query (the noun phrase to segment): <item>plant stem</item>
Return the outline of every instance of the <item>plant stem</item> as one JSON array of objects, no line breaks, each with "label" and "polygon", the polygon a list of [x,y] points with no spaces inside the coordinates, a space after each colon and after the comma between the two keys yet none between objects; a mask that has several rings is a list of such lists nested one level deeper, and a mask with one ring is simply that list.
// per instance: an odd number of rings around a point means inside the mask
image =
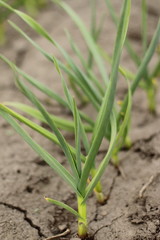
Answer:
[{"label": "plant stem", "polygon": [[[106,202],[106,198],[103,193],[102,190],[102,186],[100,180],[95,187],[94,190],[95,196],[96,194],[96,198],[98,202],[98,203],[103,204]],[[97,172],[97,169],[93,168],[91,169],[91,173],[92,179],[94,177]]]},{"label": "plant stem", "polygon": [[77,196],[78,208],[78,212],[81,217],[81,218],[78,219],[78,234],[80,238],[85,238],[87,235],[87,211],[86,202],[83,202],[83,198],[79,196]]},{"label": "plant stem", "polygon": [[130,137],[127,135],[124,142],[124,146],[125,148],[130,149],[132,145],[132,141]]},{"label": "plant stem", "polygon": [[119,165],[119,161],[118,154],[117,150],[112,156],[112,162],[115,167],[118,167]]},{"label": "plant stem", "polygon": [[148,105],[149,110],[151,113],[155,113],[156,111],[156,90],[154,85],[152,84],[147,90]]}]

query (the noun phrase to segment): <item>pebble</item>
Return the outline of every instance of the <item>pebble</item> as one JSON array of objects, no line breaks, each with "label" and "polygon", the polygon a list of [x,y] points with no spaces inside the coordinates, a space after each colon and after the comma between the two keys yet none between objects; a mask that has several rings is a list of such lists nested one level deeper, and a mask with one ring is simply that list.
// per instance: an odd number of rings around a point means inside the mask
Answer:
[{"label": "pebble", "polygon": [[65,231],[67,229],[67,225],[65,224],[61,224],[63,225],[59,225],[58,228],[61,232]]}]

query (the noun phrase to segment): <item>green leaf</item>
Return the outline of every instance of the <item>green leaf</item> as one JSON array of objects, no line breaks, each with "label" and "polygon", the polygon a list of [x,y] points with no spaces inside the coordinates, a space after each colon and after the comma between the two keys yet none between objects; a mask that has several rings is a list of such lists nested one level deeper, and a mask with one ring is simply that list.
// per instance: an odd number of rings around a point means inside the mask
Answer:
[{"label": "green leaf", "polygon": [[90,194],[93,190],[99,181],[103,174],[105,170],[107,165],[108,165],[110,159],[113,152],[116,141],[117,126],[116,119],[115,115],[112,112],[111,117],[111,137],[109,147],[106,155],[102,161],[100,165],[96,171],[95,175],[87,187],[86,190],[85,196],[83,201],[85,202]]},{"label": "green leaf", "polygon": [[81,218],[82,218],[77,211],[76,211],[72,208],[66,204],[64,204],[64,203],[47,197],[45,197],[45,200],[48,202],[61,207],[65,209],[75,215],[76,217]]},{"label": "green leaf", "polygon": [[[75,72],[71,72],[66,66],[59,61],[57,60],[58,63],[61,69],[65,71],[69,76],[73,78],[80,87],[86,94],[95,107],[98,109],[98,104],[95,99],[96,98],[97,100],[97,95],[95,95],[96,90],[94,89],[93,91],[91,88],[91,84],[89,80],[87,78],[78,68],[73,62],[66,52],[61,48],[61,52],[63,52],[63,56],[65,57],[67,62],[69,62],[70,65]],[[16,30],[24,37],[37,49],[50,61],[55,64],[55,60],[56,58],[52,56],[45,51],[35,42],[26,34],[16,25],[13,23],[9,21],[9,22],[14,29]],[[90,121],[85,115],[85,119],[89,120],[88,121],[88,122]],[[83,80],[83,84],[82,82]],[[84,117],[84,114],[83,115]]]},{"label": "green leaf", "polygon": [[116,137],[116,141],[115,148],[113,154],[113,155],[118,153],[121,148],[124,144],[125,139],[128,132],[128,127],[130,122],[131,114],[132,100],[132,96],[130,86],[128,81],[128,99],[126,111],[122,114],[121,112],[121,118],[118,123],[118,133]]},{"label": "green leaf", "polygon": [[[77,165],[78,163],[77,167],[79,171],[80,176],[81,174],[81,166],[80,149],[80,141],[82,136],[82,141],[84,145],[86,151],[88,154],[89,148],[89,142],[85,131],[85,127],[82,122],[80,116],[80,114],[76,106],[76,104],[73,98],[70,93],[65,81],[62,74],[61,73],[58,62],[55,64],[57,65],[57,69],[60,75],[64,90],[65,95],[67,99],[69,107],[73,114],[75,121],[75,129],[76,145],[77,153],[76,155]],[[81,135],[80,137],[80,133],[81,131]]]},{"label": "green leaf", "polygon": [[[58,95],[54,92],[48,88],[43,84],[39,82],[35,79],[24,72],[20,69],[12,62],[8,59],[2,55],[0,55],[0,59],[1,59],[5,62],[12,68],[14,72],[17,71],[17,73],[21,75],[26,80],[31,84],[48,96],[51,98],[52,98],[62,105],[68,108],[69,108],[68,103]],[[52,62],[54,63],[53,57],[45,52],[34,42],[33,42],[35,47],[48,59]],[[92,126],[94,125],[93,121],[86,115],[84,113],[80,112],[81,117]],[[33,40],[29,38],[29,40],[30,40],[32,41]]]},{"label": "green leaf", "polygon": [[[147,50],[145,55],[142,60],[141,65],[140,65],[137,73],[133,82],[132,81],[131,89],[132,95],[133,95],[136,89],[139,84],[139,83],[143,77],[146,72],[146,67],[150,61],[154,53],[158,43],[160,40],[160,19],[157,25],[157,27],[151,42]],[[125,111],[127,104],[128,99],[127,101],[128,96],[126,96],[125,100],[123,102],[119,115],[118,120],[121,116],[120,117],[121,113],[125,112]]]},{"label": "green leaf", "polygon": [[[39,34],[44,37],[61,51],[64,57],[67,58],[71,65],[71,66],[75,68],[78,74],[80,74],[80,77],[85,81],[85,85],[83,87],[82,83],[81,86],[85,92],[86,90],[86,86],[90,88],[91,92],[92,90],[92,94],[90,94],[90,98],[92,98],[92,101],[95,102],[94,100],[94,96],[96,99],[97,97],[98,92],[95,96],[95,92],[97,91],[95,87],[93,91],[93,89],[91,89],[92,88],[94,87],[90,85],[92,84],[87,80],[87,78],[84,74],[82,75],[81,71],[78,70],[78,66],[77,68],[76,65],[74,65],[72,61],[68,55],[57,42],[53,40],[53,39],[40,24],[39,25],[36,21],[26,14],[18,10],[11,8],[13,12],[14,12],[20,17],[33,29]],[[25,33],[14,24],[11,21],[10,24],[26,38],[35,46],[37,46],[36,45],[33,40],[28,37]],[[50,58],[50,57],[44,50],[43,53],[49,60]],[[55,56],[53,60],[56,59]],[[39,49],[41,52],[43,51]],[[80,84],[79,80],[78,83]]]},{"label": "green leaf", "polygon": [[[96,43],[98,39],[97,21],[96,13],[97,1],[95,0],[90,0],[91,17],[90,26],[90,33],[92,37],[95,42]],[[87,67],[87,68],[91,69],[93,65],[93,62],[94,58],[91,51],[89,50],[88,62]]]},{"label": "green leaf", "polygon": [[[126,37],[125,44],[125,45],[130,56],[135,63],[135,64],[139,66],[140,62],[140,58],[139,57],[136,53],[131,44],[129,40]],[[106,3],[112,19],[116,26],[118,26],[119,19],[118,18],[116,14],[116,12],[110,0],[105,0]]]},{"label": "green leaf", "polygon": [[26,95],[28,99],[32,102],[41,113],[46,120],[48,124],[51,128],[55,134],[59,141],[61,145],[61,147],[67,159],[68,160],[72,170],[77,180],[79,179],[79,175],[78,175],[76,163],[73,158],[69,149],[67,145],[67,143],[65,139],[56,126],[54,122],[51,118],[49,114],[46,110],[38,100],[34,94],[21,82],[17,79],[17,83],[22,92]]},{"label": "green leaf", "polygon": [[[17,113],[9,108],[5,106],[5,102],[3,106],[3,104],[0,105],[0,109],[1,109],[12,116],[13,117],[20,121],[21,122],[28,126],[32,129],[36,131],[47,138],[48,139],[52,141],[56,144],[60,146],[60,144],[57,138],[54,134],[42,127],[32,121]],[[74,157],[76,154],[76,152],[74,148],[69,144],[68,145],[68,146],[70,150]],[[85,161],[85,156],[81,154],[81,158],[84,163]]]},{"label": "green leaf", "polygon": [[97,29],[96,22],[96,16],[97,2],[96,0],[90,0],[91,15],[91,16],[90,31],[92,36],[95,41],[96,39],[96,27]]},{"label": "green leaf", "polygon": [[12,11],[15,13],[22,19],[33,29],[38,33],[49,41],[54,45],[56,46],[56,43],[52,38],[43,27],[39,24],[31,17],[23,12],[20,11],[12,8]]},{"label": "green leaf", "polygon": [[108,8],[112,19],[116,26],[117,24],[118,26],[118,18],[114,9],[113,5],[112,5],[110,0],[105,0],[106,4]]},{"label": "green leaf", "polygon": [[[86,153],[88,153],[90,146],[86,133],[84,125],[81,120],[80,115],[78,109],[77,109],[76,113],[79,120],[79,124],[81,132],[82,141],[86,151]],[[62,81],[65,94],[68,101],[68,103],[73,114],[74,116],[75,110],[75,106],[73,102],[74,102],[72,97],[64,80],[62,76]]]},{"label": "green leaf", "polygon": [[[127,69],[123,67],[120,65],[119,66],[119,72],[126,78],[130,80],[134,80],[135,76],[135,74],[134,74]],[[111,64],[112,64],[112,57],[111,57],[106,53],[108,52],[103,51],[105,50],[99,47],[99,50],[104,59]]]},{"label": "green leaf", "polygon": [[75,101],[73,99],[73,111],[75,126],[75,143],[76,155],[77,167],[80,177],[81,175],[82,168],[81,163],[81,139],[80,124],[80,120],[78,112]]},{"label": "green leaf", "polygon": [[[130,0],[125,0],[123,4],[123,8],[117,34],[113,58],[112,69],[109,84],[106,92],[99,112],[98,117],[96,121],[92,139],[91,147],[86,160],[83,171],[81,181],[80,179],[79,187],[80,191],[84,190],[84,186],[85,186],[92,166],[93,166],[95,158],[105,133],[104,129],[106,129],[108,125],[110,118],[111,113],[113,108],[116,89],[118,74],[118,70],[120,58],[128,26],[130,13],[130,4],[131,4]],[[83,192],[82,196],[85,193]]]},{"label": "green leaf", "polygon": [[99,82],[91,69],[91,68],[88,67],[88,63],[87,63],[82,55],[82,54],[76,43],[74,41],[69,33],[67,31],[67,35],[72,49],[78,58],[79,58],[82,65],[84,69],[86,74],[96,87],[103,96],[104,94],[104,90],[102,84]]},{"label": "green leaf", "polygon": [[[20,110],[25,113],[26,113],[31,116],[41,121],[42,122],[47,123],[47,122],[41,113],[37,109],[25,104],[23,104],[16,102],[5,102],[4,104],[8,106],[12,106],[19,110]],[[74,129],[74,122],[66,119],[64,120],[63,118],[55,116],[52,114],[50,114],[51,119],[54,121],[58,129],[59,128],[65,130],[72,131],[73,133]],[[92,129],[89,125],[85,125],[84,123],[84,127],[87,133],[92,131]]]},{"label": "green leaf", "polygon": [[64,80],[62,74],[61,76],[62,82],[64,90],[68,103],[73,114],[74,120],[74,125],[75,141],[76,157],[76,163],[79,176],[80,178],[81,176],[81,159],[80,155],[81,151],[81,146],[80,139],[81,141],[80,126],[80,121],[78,112],[75,101],[74,101]]},{"label": "green leaf", "polygon": [[68,32],[70,31],[65,30],[68,40],[72,49],[75,54],[79,59],[84,69],[87,70],[88,67],[87,64],[86,60],[84,58],[82,53],[78,47],[76,43],[73,39],[70,33]]},{"label": "green leaf", "polygon": [[[73,71],[72,75],[71,72],[68,72],[70,76],[86,95],[96,109],[98,109],[99,105],[99,104],[101,101],[101,96],[97,90],[97,89],[90,80],[88,76],[83,72],[82,71],[74,62],[68,54],[61,48],[60,49],[60,50],[65,58],[67,63],[68,66],[69,64],[69,69]],[[59,66],[61,67],[60,63]]]},{"label": "green leaf", "polygon": [[[10,124],[23,139],[25,141],[26,141],[35,152],[46,161],[46,163],[58,173],[65,181],[66,182],[71,186],[74,191],[75,192],[80,195],[80,194],[77,189],[75,182],[75,180],[71,174],[53,157],[47,152],[46,152],[44,148],[43,148],[32,139],[25,130],[21,128],[19,124],[8,114],[2,110],[1,109],[1,103],[0,105],[0,115]],[[3,110],[3,105],[2,108]]]},{"label": "green leaf", "polygon": [[58,5],[62,7],[72,19],[78,27],[85,40],[86,43],[89,49],[92,54],[97,65],[105,84],[107,84],[108,80],[107,71],[106,73],[106,68],[102,59],[100,55],[98,50],[97,45],[93,39],[91,35],[85,25],[81,19],[69,6],[69,5],[62,1],[52,0],[54,3],[58,3]]}]

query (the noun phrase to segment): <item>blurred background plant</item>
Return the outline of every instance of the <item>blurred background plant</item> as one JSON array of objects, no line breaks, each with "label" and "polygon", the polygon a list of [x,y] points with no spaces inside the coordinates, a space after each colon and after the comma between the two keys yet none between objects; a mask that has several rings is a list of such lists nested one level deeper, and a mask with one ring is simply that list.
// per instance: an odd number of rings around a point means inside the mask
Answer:
[{"label": "blurred background plant", "polygon": [[[140,5],[141,3],[141,10],[140,15],[141,13],[141,19],[140,28],[141,30],[139,38],[142,51],[138,52],[134,49],[133,45],[129,37],[127,37],[125,42],[125,46],[132,60],[137,68],[139,67],[146,52],[148,48],[150,41],[148,32],[149,26],[149,8],[147,0],[141,0]],[[148,63],[148,65],[146,65],[146,69],[142,77],[142,80],[139,85],[146,93],[147,98],[148,102],[148,108],[151,113],[155,114],[156,112],[156,103],[157,89],[158,85],[157,83],[157,79],[160,75],[160,44],[158,45],[157,43],[157,47],[155,50],[154,54],[157,59],[157,60],[156,64],[152,67],[150,67]],[[110,14],[111,17],[116,26],[118,26],[119,19],[115,10],[113,4],[111,0],[105,0],[109,10]],[[133,80],[133,74],[130,74],[129,80]]]},{"label": "blurred background plant", "polygon": [[[45,6],[47,2],[47,0],[5,0],[4,2],[8,3],[12,7],[17,9],[21,7],[24,7],[25,11],[26,11],[33,16],[35,16],[39,10],[41,8]],[[5,36],[5,20],[8,19],[9,15],[12,13],[9,9],[1,8],[0,11],[0,45],[4,44],[6,39]]]}]

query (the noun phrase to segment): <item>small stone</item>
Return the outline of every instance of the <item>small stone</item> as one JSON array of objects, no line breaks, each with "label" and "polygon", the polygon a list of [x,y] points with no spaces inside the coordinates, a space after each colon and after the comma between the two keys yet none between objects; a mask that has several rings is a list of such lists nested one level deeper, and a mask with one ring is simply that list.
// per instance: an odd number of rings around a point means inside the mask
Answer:
[{"label": "small stone", "polygon": [[102,216],[106,216],[107,215],[107,211],[103,210],[101,213]]},{"label": "small stone", "polygon": [[67,229],[67,225],[65,224],[61,224],[63,225],[59,225],[58,228],[61,232],[65,231]]}]

